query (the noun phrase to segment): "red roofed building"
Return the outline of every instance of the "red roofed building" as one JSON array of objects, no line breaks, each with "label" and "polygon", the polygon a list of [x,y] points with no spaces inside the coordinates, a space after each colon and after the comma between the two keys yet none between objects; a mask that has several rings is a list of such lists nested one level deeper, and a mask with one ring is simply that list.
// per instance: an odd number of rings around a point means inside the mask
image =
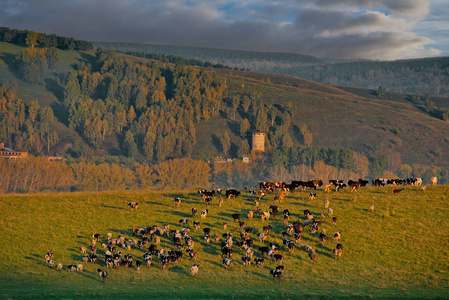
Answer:
[{"label": "red roofed building", "polygon": [[4,146],[4,143],[0,143],[0,158],[7,158],[11,159],[22,158],[26,158],[28,157],[28,153],[26,152],[18,152]]}]

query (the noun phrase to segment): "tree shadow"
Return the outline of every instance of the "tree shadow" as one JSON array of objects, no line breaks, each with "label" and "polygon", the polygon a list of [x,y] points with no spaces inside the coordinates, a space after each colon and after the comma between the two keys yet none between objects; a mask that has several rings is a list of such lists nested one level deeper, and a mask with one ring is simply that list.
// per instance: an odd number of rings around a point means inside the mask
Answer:
[{"label": "tree shadow", "polygon": [[223,150],[222,148],[220,139],[215,134],[211,134],[211,141],[215,148],[216,148],[217,152],[222,152]]},{"label": "tree shadow", "polygon": [[188,272],[184,271],[186,270],[180,266],[174,266],[168,269],[169,271],[177,273],[183,275],[188,275]]},{"label": "tree shadow", "polygon": [[15,60],[15,55],[8,53],[0,53],[0,59],[7,65],[8,69],[15,77],[20,78],[22,78],[21,77],[17,68],[14,62]]},{"label": "tree shadow", "polygon": [[216,261],[208,260],[204,260],[207,262],[212,263],[210,264],[214,265],[218,267],[223,267],[224,269],[224,265],[220,263],[214,262]]}]

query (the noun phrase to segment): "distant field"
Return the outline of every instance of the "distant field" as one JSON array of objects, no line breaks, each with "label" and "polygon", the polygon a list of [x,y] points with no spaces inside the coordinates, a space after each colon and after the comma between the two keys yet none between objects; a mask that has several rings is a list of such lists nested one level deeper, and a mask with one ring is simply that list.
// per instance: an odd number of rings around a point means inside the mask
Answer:
[{"label": "distant field", "polygon": [[[292,214],[290,222],[299,219],[304,223],[303,210],[308,208],[317,218],[324,209],[323,202],[327,198],[339,221],[335,227],[327,216],[323,225],[329,238],[337,231],[342,233],[341,243],[344,247],[341,261],[334,260],[332,253],[335,243],[330,238],[323,247],[319,241],[317,233],[312,235],[309,228],[304,229],[302,243],[311,245],[316,251],[318,257],[316,265],[311,264],[306,252],[297,246],[292,255],[283,249],[281,232],[286,230],[281,215],[264,223],[257,215],[251,222],[244,217],[245,227],[252,227],[259,233],[264,225],[270,224],[274,227],[265,245],[271,242],[279,242],[284,259],[285,272],[282,281],[273,283],[268,271],[276,266],[275,262],[267,261],[263,268],[243,266],[241,262],[242,251],[235,246],[235,242],[240,241],[238,225],[231,218],[231,213],[244,213],[255,208],[254,199],[246,195],[236,199],[224,200],[223,208],[218,206],[218,197],[214,197],[206,220],[201,220],[198,212],[195,220],[201,221],[201,228],[210,227],[212,234],[230,232],[234,235],[234,268],[226,271],[221,262],[220,244],[205,245],[202,230],[194,231],[190,208],[204,209],[207,205],[193,192],[124,192],[60,193],[11,195],[0,195],[0,226],[2,233],[0,252],[0,298],[41,298],[48,297],[67,298],[92,297],[115,298],[259,298],[345,298],[349,297],[404,298],[447,298],[449,290],[449,229],[448,186],[428,186],[424,193],[417,187],[406,187],[398,194],[393,194],[393,187],[360,189],[356,194],[346,191],[326,193],[317,190],[317,199],[308,201],[308,192],[294,191],[278,206],[281,212],[287,207]],[[185,217],[189,218],[196,250],[199,254],[200,271],[196,279],[190,276],[191,261],[184,259],[179,265],[160,270],[159,258],[154,258],[152,267],[143,266],[139,274],[134,267],[109,269],[109,276],[104,285],[96,272],[97,268],[104,268],[103,251],[99,249],[100,265],[85,264],[83,273],[68,273],[67,265],[80,262],[82,255],[77,249],[82,246],[89,246],[92,233],[101,233],[101,242],[106,242],[106,234],[110,231],[114,237],[124,233],[127,239],[132,238],[132,227],[170,224],[170,229],[182,229],[178,221]],[[44,265],[44,255],[49,251],[54,251],[56,263],[62,262],[65,268],[59,272]],[[264,211],[273,204],[274,192],[259,204]],[[171,238],[163,236],[160,247],[174,249]],[[144,250],[133,249],[129,253],[142,262]],[[255,257],[260,257],[259,247],[263,244],[254,235]],[[131,211],[126,205],[133,200],[139,202],[138,211]],[[173,199],[176,195],[182,198],[181,206],[175,209]],[[227,231],[222,228],[222,221],[230,223]],[[370,212],[369,207],[374,204],[374,211]]]}]

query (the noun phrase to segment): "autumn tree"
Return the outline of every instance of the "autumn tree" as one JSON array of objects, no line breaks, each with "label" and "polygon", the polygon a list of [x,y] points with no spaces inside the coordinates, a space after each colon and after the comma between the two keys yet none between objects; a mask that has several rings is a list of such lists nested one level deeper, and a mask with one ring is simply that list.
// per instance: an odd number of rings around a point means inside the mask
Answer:
[{"label": "autumn tree", "polygon": [[250,124],[247,118],[244,118],[240,124],[239,132],[240,132],[241,137],[245,139],[247,134],[250,129]]},{"label": "autumn tree", "polygon": [[231,144],[231,139],[228,131],[225,131],[222,135],[220,139],[221,144],[222,148],[223,151],[226,156],[229,150],[230,150]]},{"label": "autumn tree", "polygon": [[123,147],[126,156],[134,158],[137,156],[138,152],[137,145],[134,139],[134,136],[131,130],[128,130],[125,135],[125,137]]}]

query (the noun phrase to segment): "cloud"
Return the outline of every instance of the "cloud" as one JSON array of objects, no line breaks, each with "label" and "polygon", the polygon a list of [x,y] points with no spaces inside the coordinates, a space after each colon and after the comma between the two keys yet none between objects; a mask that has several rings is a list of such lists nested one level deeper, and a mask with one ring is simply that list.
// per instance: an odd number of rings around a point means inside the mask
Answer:
[{"label": "cloud", "polygon": [[376,59],[392,59],[424,56],[438,52],[438,44],[426,35],[426,31],[416,31],[416,25],[425,22],[432,10],[428,0],[287,0],[282,1],[276,0],[165,0],[79,0],[75,1],[65,0],[0,0],[0,24],[11,28],[26,29],[95,41],[108,41],[197,46],[215,48],[237,49],[263,51],[278,51],[307,54],[321,57],[344,58],[354,57]]}]

